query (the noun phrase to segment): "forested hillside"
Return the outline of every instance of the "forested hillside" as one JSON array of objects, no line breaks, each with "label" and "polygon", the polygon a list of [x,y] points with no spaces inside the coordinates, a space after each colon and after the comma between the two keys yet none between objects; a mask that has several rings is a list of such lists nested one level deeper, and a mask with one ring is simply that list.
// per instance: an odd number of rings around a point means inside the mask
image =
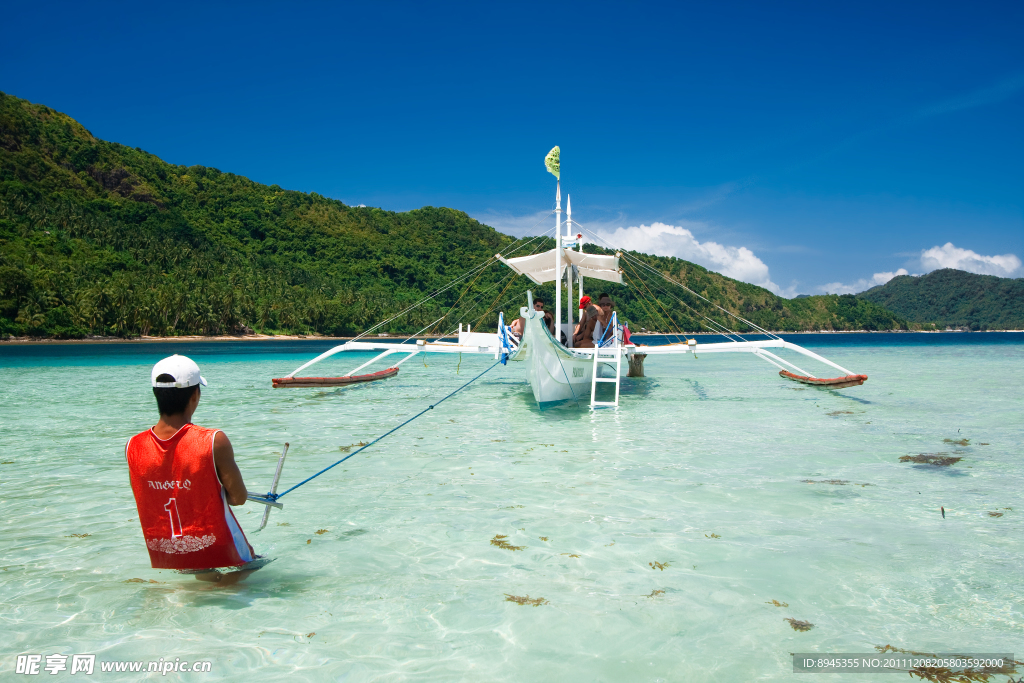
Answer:
[{"label": "forested hillside", "polygon": [[[428,207],[404,213],[349,206],[328,198],[255,183],[243,177],[202,166],[175,166],[139,149],[97,139],[68,115],[0,93],[0,334],[51,337],[223,334],[253,331],[351,335],[389,317],[501,251],[512,257],[552,247],[552,239],[514,240],[454,209]],[[682,260],[639,255],[647,264],[678,279],[723,307],[771,330],[904,328],[906,322],[876,304],[850,296],[811,297],[790,301]],[[493,327],[498,311],[517,312],[531,283],[498,264],[477,272],[381,329],[393,333],[444,333],[462,322]],[[738,325],[678,288],[625,267],[632,286],[603,286],[616,298],[620,315],[637,329],[701,331],[703,313],[735,329]]]},{"label": "forested hillside", "polygon": [[1024,279],[1015,279],[975,274],[953,269],[942,269],[920,276],[899,276],[882,285],[863,292],[857,296],[880,305],[915,323],[932,323],[942,328],[949,326],[976,330],[999,329],[1024,329]]}]

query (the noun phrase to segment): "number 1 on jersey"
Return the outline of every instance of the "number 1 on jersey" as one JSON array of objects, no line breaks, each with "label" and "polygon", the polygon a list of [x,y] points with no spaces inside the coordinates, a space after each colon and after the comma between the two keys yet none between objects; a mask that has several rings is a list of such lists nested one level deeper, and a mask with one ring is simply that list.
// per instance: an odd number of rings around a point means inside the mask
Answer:
[{"label": "number 1 on jersey", "polygon": [[168,501],[163,508],[168,512],[170,521],[171,531],[171,538],[177,538],[183,536],[181,522],[176,503],[176,499],[172,497]]}]

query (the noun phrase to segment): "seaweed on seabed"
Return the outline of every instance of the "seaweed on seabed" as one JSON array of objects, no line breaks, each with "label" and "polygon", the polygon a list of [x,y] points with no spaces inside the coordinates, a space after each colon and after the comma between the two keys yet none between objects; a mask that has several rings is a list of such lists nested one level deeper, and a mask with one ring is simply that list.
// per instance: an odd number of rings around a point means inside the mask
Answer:
[{"label": "seaweed on seabed", "polygon": [[[848,480],[835,479],[821,480],[814,480],[806,479],[802,480],[802,483],[817,484],[846,485],[852,483]],[[875,485],[868,483],[863,483],[859,484],[855,483],[852,485],[864,487]]]},{"label": "seaweed on seabed", "polygon": [[808,631],[812,629],[814,625],[810,622],[797,620],[792,618],[785,618],[784,620],[790,623],[792,628],[797,631],[804,632]]},{"label": "seaweed on seabed", "polygon": [[788,603],[778,601],[774,599],[769,602],[764,603],[766,604],[770,604],[777,607],[789,607]]},{"label": "seaweed on seabed", "polygon": [[965,438],[957,440],[946,438],[942,442],[946,443],[964,447],[969,445],[970,440]]},{"label": "seaweed on seabed", "polygon": [[522,596],[518,596],[509,594],[505,594],[506,597],[506,601],[510,601],[520,605],[540,606],[549,603],[549,601],[541,597],[537,598],[532,598],[528,595]]},{"label": "seaweed on seabed", "polygon": [[921,464],[930,465],[938,467],[947,467],[963,459],[961,457],[951,456],[944,453],[924,453],[916,455],[906,455],[899,458],[899,462],[911,462],[917,464]]},{"label": "seaweed on seabed", "polygon": [[670,563],[665,561],[664,563],[656,561],[648,565],[653,569],[658,569],[664,572],[664,568],[668,567]]},{"label": "seaweed on seabed", "polygon": [[[992,673],[976,672],[971,669],[967,669],[957,672],[945,667],[937,667],[919,666],[905,670],[911,678],[917,677],[922,680],[938,683],[955,683],[986,682],[990,680]],[[896,671],[903,671],[902,668]]]},{"label": "seaweed on seabed", "polygon": [[499,534],[489,541],[491,544],[503,549],[514,551],[524,550],[527,546],[518,546],[512,545],[506,540],[508,536]]}]

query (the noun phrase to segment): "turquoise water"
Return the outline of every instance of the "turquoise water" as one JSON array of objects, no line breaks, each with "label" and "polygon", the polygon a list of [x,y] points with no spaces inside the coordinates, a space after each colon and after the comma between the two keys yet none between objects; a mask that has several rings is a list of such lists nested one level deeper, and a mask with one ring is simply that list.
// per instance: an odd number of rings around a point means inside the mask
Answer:
[{"label": "turquoise water", "polygon": [[[289,486],[344,455],[339,449],[381,434],[490,365],[488,358],[415,358],[392,380],[339,390],[272,390],[270,383],[331,344],[322,342],[0,346],[0,622],[5,633],[0,672],[13,671],[16,654],[92,653],[100,660],[211,660],[210,674],[167,674],[184,680],[509,681],[641,681],[850,680],[851,676],[792,674],[791,652],[869,652],[882,645],[932,652],[1024,652],[1024,463],[1024,335],[796,335],[792,339],[871,379],[863,386],[830,393],[783,381],[769,364],[744,354],[647,359],[647,378],[624,380],[621,408],[593,413],[568,405],[539,412],[520,366],[499,367],[464,392],[385,441],[285,497],[266,530],[254,534],[263,508],[250,504],[235,510],[257,551],[278,559],[240,584],[226,588],[150,568],[127,477],[123,444],[157,417],[148,384],[150,365],[171,351],[192,354],[210,383],[194,420],[228,432],[249,490],[266,491],[283,441],[292,443],[282,482]],[[944,452],[963,459],[948,468],[901,463],[900,456]],[[506,595],[545,599],[539,607],[507,601]],[[785,618],[811,622],[811,631],[795,632]],[[522,551],[490,544],[498,533]],[[349,370],[355,363],[339,361],[326,369]]]}]

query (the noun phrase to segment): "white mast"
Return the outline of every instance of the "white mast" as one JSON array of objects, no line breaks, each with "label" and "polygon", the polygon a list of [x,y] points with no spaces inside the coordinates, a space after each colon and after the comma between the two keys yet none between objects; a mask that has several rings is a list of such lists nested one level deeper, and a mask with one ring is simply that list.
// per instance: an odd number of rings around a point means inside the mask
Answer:
[{"label": "white mast", "polygon": [[560,188],[560,181],[556,181],[556,222],[555,241],[556,239],[555,252],[556,261],[555,268],[556,273],[555,282],[555,309],[554,314],[555,330],[554,334],[556,341],[560,341],[559,333],[561,328],[560,320],[561,312],[561,274],[562,270],[561,229],[561,211]]},{"label": "white mast", "polygon": [[[583,282],[583,276],[581,272],[578,281],[578,298],[582,299],[584,295]],[[578,240],[578,252],[582,253],[583,243],[583,239],[582,234]],[[580,315],[582,320],[582,312]]]},{"label": "white mast", "polygon": [[[583,275],[581,271],[579,274],[577,286],[578,291],[577,294],[577,300],[581,300],[584,296],[583,281]],[[579,237],[577,240],[577,248],[578,252],[582,253],[583,247],[583,237],[581,232]],[[582,313],[580,313],[580,318],[582,321]]]},{"label": "white mast", "polygon": [[[572,291],[572,267],[567,268],[566,278],[567,292],[567,321],[568,325],[567,346],[572,349],[573,311],[575,307],[575,302]],[[566,221],[566,226],[567,230],[566,237],[570,244],[572,240],[571,201],[571,196],[567,194]]]}]

